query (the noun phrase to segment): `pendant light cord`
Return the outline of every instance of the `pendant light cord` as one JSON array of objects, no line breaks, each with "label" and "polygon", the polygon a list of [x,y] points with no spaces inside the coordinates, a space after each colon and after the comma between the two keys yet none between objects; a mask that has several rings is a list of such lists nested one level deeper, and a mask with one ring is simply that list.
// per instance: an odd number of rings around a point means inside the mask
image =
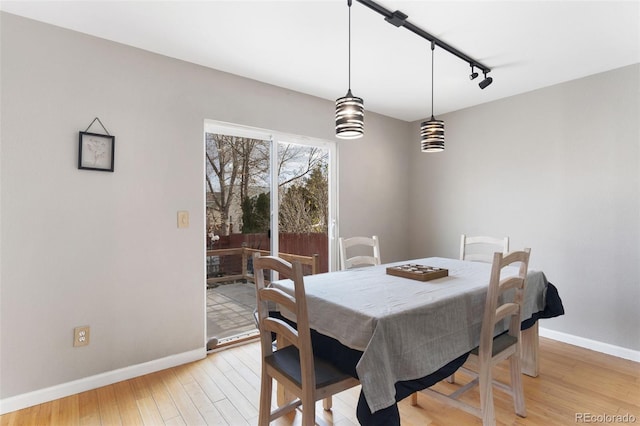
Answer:
[{"label": "pendant light cord", "polygon": [[348,55],[348,89],[350,92],[350,87],[351,67],[351,12],[352,0],[348,0]]},{"label": "pendant light cord", "polygon": [[431,116],[432,120],[434,116],[433,113],[434,107],[433,109],[434,101],[434,52],[435,44],[432,40],[431,45],[431,50],[432,56],[431,54],[432,70],[432,82],[431,86],[432,92],[431,113]]}]

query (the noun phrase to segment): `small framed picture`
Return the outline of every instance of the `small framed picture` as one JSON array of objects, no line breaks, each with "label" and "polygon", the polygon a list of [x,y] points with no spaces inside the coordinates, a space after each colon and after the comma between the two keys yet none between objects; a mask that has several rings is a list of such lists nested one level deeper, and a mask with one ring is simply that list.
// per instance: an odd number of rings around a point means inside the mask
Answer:
[{"label": "small framed picture", "polygon": [[90,133],[80,131],[79,136],[78,168],[82,169],[113,172],[114,168],[115,136]]}]

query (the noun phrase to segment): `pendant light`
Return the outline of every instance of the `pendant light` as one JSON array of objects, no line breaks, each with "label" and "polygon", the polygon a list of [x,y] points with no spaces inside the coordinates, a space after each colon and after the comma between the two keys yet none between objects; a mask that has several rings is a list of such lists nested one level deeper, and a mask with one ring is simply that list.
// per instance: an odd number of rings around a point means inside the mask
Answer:
[{"label": "pendant light", "polygon": [[362,98],[353,96],[350,86],[351,68],[351,10],[352,0],[347,0],[349,11],[349,25],[348,52],[349,56],[348,69],[348,90],[345,96],[336,100],[336,112],[335,116],[336,128],[336,137],[343,139],[356,139],[362,137],[364,133],[364,108]]},{"label": "pendant light", "polygon": [[431,101],[431,118],[428,120],[421,123],[420,133],[421,139],[421,152],[439,152],[444,150],[444,122],[441,120],[435,120],[433,113],[433,103],[434,93],[433,89],[434,73],[434,56],[435,42],[431,41],[432,82],[431,93],[432,97]]}]

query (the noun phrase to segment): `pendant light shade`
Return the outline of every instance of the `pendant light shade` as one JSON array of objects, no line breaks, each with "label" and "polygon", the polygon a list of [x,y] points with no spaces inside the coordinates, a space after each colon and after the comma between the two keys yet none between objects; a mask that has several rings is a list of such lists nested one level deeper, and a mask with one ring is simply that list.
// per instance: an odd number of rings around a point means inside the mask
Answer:
[{"label": "pendant light shade", "polygon": [[354,139],[362,137],[364,133],[364,108],[362,99],[352,95],[350,88],[346,95],[336,100],[336,113],[335,117],[336,125],[336,136],[343,139]]},{"label": "pendant light shade", "polygon": [[435,42],[431,41],[431,53],[432,71],[431,75],[432,79],[431,86],[431,118],[428,120],[421,123],[420,133],[421,145],[421,152],[439,152],[444,150],[444,121],[435,119],[433,113],[433,102],[434,94],[433,90],[434,72],[434,56]]},{"label": "pendant light shade", "polygon": [[431,119],[421,123],[420,133],[421,141],[421,152],[438,152],[444,150],[444,122],[441,120],[437,120],[431,115]]},{"label": "pendant light shade", "polygon": [[364,136],[364,108],[363,99],[353,95],[350,87],[351,65],[351,10],[352,0],[348,0],[349,14],[348,64],[348,90],[346,96],[336,99],[335,127],[336,125],[336,137],[343,139],[356,139]]}]

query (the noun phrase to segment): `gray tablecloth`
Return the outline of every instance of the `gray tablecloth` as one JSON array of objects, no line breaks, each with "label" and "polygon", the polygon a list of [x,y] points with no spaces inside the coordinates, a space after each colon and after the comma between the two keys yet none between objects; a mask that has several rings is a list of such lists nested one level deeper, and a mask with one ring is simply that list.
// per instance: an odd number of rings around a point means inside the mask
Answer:
[{"label": "gray tablecloth", "polygon": [[[491,264],[440,258],[426,258],[383,265],[315,275],[305,277],[305,282],[310,326],[319,332],[336,339],[345,345],[364,352],[356,368],[368,404],[373,412],[395,404],[395,382],[415,379],[430,374],[478,345]],[[423,282],[385,274],[387,266],[413,263],[449,269],[449,277]],[[523,321],[544,308],[544,293],[546,278],[542,272],[529,271],[526,285],[525,302],[522,314]],[[292,283],[288,279],[272,283],[277,287],[292,293]],[[517,272],[517,268],[503,270],[503,277]]]}]

